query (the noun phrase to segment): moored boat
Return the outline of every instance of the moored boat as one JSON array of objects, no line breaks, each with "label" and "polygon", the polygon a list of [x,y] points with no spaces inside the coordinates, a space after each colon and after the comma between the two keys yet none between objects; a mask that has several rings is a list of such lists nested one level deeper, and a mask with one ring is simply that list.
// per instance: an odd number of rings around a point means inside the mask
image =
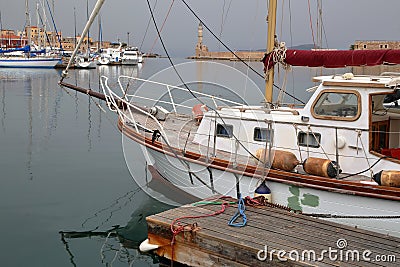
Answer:
[{"label": "moored boat", "polygon": [[139,51],[137,47],[128,47],[124,49],[122,53],[121,62],[122,65],[137,65],[139,62],[139,56],[141,59],[142,62],[142,58],[139,54]]},{"label": "moored boat", "polygon": [[32,50],[30,45],[20,48],[12,49],[0,50],[0,67],[3,68],[54,68],[57,64],[61,62],[61,57],[53,55],[47,55],[45,51]]},{"label": "moored boat", "polygon": [[111,47],[106,49],[102,49],[102,50],[98,58],[98,63],[101,65],[117,65],[121,64],[121,60],[123,52],[122,51],[122,45],[123,44],[119,43],[119,46],[116,48]]},{"label": "moored boat", "polygon": [[97,64],[96,63],[94,59],[94,58],[87,57],[83,56],[78,56],[77,58],[76,56],[75,67],[75,68],[82,69],[95,69]]},{"label": "moored boat", "polygon": [[[186,192],[199,198],[220,194],[238,197],[245,195],[253,196],[259,185],[265,182],[271,192],[272,197],[269,201],[312,215],[390,235],[400,236],[400,158],[397,151],[400,146],[400,111],[383,104],[396,95],[400,85],[400,79],[393,75],[356,76],[350,73],[315,77],[314,81],[319,83],[309,101],[301,108],[286,106],[272,100],[273,66],[278,63],[297,65],[283,45],[278,45],[275,39],[275,28],[276,0],[269,1],[269,27],[268,50],[264,62],[268,78],[265,105],[248,105],[244,102],[234,101],[191,89],[187,86],[177,86],[125,76],[119,78],[119,89],[110,89],[107,77],[102,77],[102,88],[109,107],[119,115],[118,126],[125,137],[143,147],[149,160],[165,179]],[[400,62],[400,51],[387,52],[383,61],[382,52],[370,51],[357,52],[349,56],[347,51],[330,51],[328,58],[320,60],[321,54],[306,53],[311,60],[306,62],[306,66],[324,66],[336,54],[335,66],[371,65]],[[136,93],[128,94],[123,86],[125,80],[148,84],[146,92],[152,91],[153,98]],[[182,95],[174,96],[177,91],[191,98],[182,100]],[[293,56],[301,55],[294,50]]]}]

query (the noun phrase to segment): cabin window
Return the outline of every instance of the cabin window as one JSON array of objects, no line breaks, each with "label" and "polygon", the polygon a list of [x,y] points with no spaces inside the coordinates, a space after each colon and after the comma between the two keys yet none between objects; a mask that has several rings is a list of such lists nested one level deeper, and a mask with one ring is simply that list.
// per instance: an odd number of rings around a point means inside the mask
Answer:
[{"label": "cabin window", "polygon": [[217,124],[216,135],[219,137],[231,138],[233,135],[233,125],[229,125],[225,124],[224,125],[220,124]]},{"label": "cabin window", "polygon": [[357,119],[360,116],[361,110],[360,96],[358,92],[353,91],[339,90],[327,90],[321,92],[314,103],[312,109],[312,113],[314,117],[322,119],[344,120],[353,121]]},{"label": "cabin window", "polygon": [[270,130],[266,128],[261,128],[257,127],[255,128],[254,129],[254,133],[253,137],[254,141],[264,142],[268,140],[269,143],[271,140],[271,134]]},{"label": "cabin window", "polygon": [[320,147],[321,139],[321,134],[319,133],[300,132],[299,132],[298,137],[298,145],[301,146],[311,147],[316,148]]}]

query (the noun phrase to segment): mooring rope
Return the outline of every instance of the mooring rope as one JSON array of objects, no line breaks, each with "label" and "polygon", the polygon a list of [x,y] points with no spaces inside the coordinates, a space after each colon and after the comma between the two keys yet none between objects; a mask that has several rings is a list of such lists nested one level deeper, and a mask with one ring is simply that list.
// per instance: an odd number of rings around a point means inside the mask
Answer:
[{"label": "mooring rope", "polygon": [[[243,198],[242,198],[240,193],[239,192],[238,209],[236,213],[235,213],[228,223],[229,226],[238,227],[242,227],[246,225],[247,223],[247,218],[245,214],[245,204]],[[235,221],[242,216],[242,222],[235,222]]]},{"label": "mooring rope", "polygon": [[[216,216],[224,212],[229,205],[229,202],[223,201],[221,204],[221,209],[213,213],[209,214],[200,215],[192,216],[183,216],[175,219],[171,222],[170,227],[172,234],[173,234],[171,242],[171,264],[172,264],[174,256],[174,245],[176,236],[181,232],[194,231],[198,228],[197,223],[189,224],[182,225],[179,221],[183,219],[192,219],[203,218],[207,217]],[[186,226],[190,226],[190,228],[188,227]]]}]

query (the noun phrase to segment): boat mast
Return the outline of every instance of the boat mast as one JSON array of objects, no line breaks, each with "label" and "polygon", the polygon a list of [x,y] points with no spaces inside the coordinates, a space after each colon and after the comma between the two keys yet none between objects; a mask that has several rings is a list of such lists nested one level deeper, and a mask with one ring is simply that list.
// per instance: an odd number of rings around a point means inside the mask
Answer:
[{"label": "boat mast", "polygon": [[76,19],[76,9],[74,6],[74,51],[77,45],[77,34]]},{"label": "boat mast", "polygon": [[[29,7],[28,0],[26,0],[25,3],[25,8],[26,22],[25,31],[28,38],[28,45],[31,45],[31,24],[30,20]],[[28,34],[27,30],[28,28],[29,32]]]},{"label": "boat mast", "polygon": [[[105,0],[98,0],[90,16],[89,20],[88,20],[82,33],[82,36],[85,36],[87,33],[95,18],[99,12]],[[70,68],[75,57],[77,53],[77,51],[81,44],[82,44],[83,38],[80,38],[80,39],[72,54],[70,59],[66,68],[63,72],[62,74],[62,78],[60,82],[67,76],[69,68]]]},{"label": "boat mast", "polygon": [[[89,27],[86,38],[87,38],[86,44],[87,48],[86,55],[87,53],[87,57],[89,60],[90,56],[89,40],[90,32],[90,27]],[[87,0],[86,3],[87,22],[89,19],[89,0]],[[81,37],[84,38],[84,36]]]},{"label": "boat mast", "polygon": [[37,26],[36,24],[38,30],[37,45],[39,50],[42,49],[41,35],[42,31],[41,25],[40,22],[39,5],[39,4],[37,1],[36,8],[37,24]]},{"label": "boat mast", "polygon": [[[268,25],[267,53],[269,53],[273,51],[275,46],[276,24],[276,16],[277,4],[277,0],[269,0],[268,13],[267,21]],[[271,68],[267,73],[266,82],[265,95],[265,99],[266,103],[272,103],[273,88],[274,78],[274,68]]]}]

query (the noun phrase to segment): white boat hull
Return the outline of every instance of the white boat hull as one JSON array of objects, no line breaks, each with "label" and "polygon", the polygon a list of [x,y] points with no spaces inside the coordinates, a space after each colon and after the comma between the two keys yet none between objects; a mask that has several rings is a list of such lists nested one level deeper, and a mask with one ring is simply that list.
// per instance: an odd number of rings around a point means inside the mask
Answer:
[{"label": "white boat hull", "polygon": [[[277,182],[269,181],[267,186],[271,189],[273,202],[274,203],[287,206],[293,209],[300,209],[303,213],[307,213],[360,216],[365,218],[329,218],[328,220],[360,228],[390,235],[400,237],[400,219],[372,218],[378,216],[400,216],[400,210],[396,201],[351,195],[303,187],[300,188],[296,186]],[[154,150],[148,149],[149,153],[153,159],[156,168],[162,176],[179,188],[184,191],[199,198],[205,198],[216,194],[220,194],[237,197],[236,190],[236,177],[232,172],[219,170],[215,169],[211,169],[215,191],[213,192],[210,187],[204,186],[193,174],[191,179],[185,166],[182,162],[175,158]],[[240,191],[243,196],[253,196],[259,180],[253,177],[237,175],[240,181],[239,185]],[[196,175],[210,186],[210,176],[208,170],[202,165],[191,162],[187,162],[192,170]]]},{"label": "white boat hull", "polygon": [[122,60],[121,64],[124,65],[137,65],[139,61],[137,60],[139,59],[122,59]]},{"label": "white boat hull", "polygon": [[3,68],[53,68],[62,60],[59,58],[0,58],[0,67]]},{"label": "white boat hull", "polygon": [[79,62],[79,60],[76,64],[77,69],[78,68],[85,69],[92,69],[96,68],[96,63],[93,61],[87,61]]}]

